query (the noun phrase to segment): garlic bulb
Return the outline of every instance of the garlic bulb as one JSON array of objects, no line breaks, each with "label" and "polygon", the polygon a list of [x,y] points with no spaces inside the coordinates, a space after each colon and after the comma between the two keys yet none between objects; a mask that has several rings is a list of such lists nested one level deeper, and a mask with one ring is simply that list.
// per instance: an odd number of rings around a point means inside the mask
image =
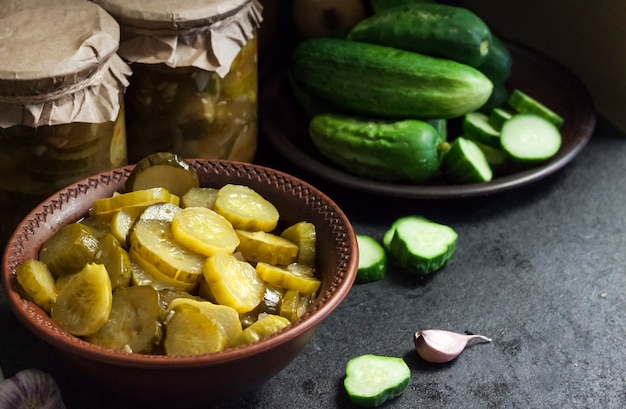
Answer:
[{"label": "garlic bulb", "polygon": [[24,369],[11,377],[0,381],[0,408],[31,409],[29,408],[48,409],[65,409],[65,405],[62,400],[61,392],[56,382],[50,374],[37,369]]},{"label": "garlic bulb", "polygon": [[431,329],[418,331],[414,335],[415,348],[418,353],[425,361],[433,363],[443,363],[451,361],[461,354],[471,339],[481,339],[486,342],[491,342],[491,339],[481,335],[469,335],[443,330]]}]

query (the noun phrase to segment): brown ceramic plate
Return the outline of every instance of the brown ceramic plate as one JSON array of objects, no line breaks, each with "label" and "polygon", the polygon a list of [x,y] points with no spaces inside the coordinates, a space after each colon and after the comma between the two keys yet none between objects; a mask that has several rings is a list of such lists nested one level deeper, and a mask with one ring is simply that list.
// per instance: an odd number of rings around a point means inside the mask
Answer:
[{"label": "brown ceramic plate", "polygon": [[497,177],[488,183],[457,185],[446,184],[439,180],[422,185],[391,184],[365,179],[348,173],[336,167],[319,154],[308,136],[308,119],[291,94],[285,72],[286,68],[276,73],[262,88],[261,101],[261,129],[273,147],[295,165],[310,173],[337,184],[353,189],[372,193],[405,198],[452,198],[485,195],[522,186],[543,178],[557,171],[573,160],[581,151],[592,135],[596,121],[595,110],[587,90],[577,77],[551,58],[522,46],[508,43],[513,57],[512,74],[507,84],[511,88],[519,88],[542,102],[563,116],[565,121],[561,129],[563,139],[561,148],[557,155],[542,165]]}]

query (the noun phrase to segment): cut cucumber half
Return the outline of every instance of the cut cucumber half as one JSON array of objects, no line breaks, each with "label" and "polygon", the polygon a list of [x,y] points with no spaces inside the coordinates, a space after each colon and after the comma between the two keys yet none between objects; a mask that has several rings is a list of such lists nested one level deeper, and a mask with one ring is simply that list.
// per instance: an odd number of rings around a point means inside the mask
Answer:
[{"label": "cut cucumber half", "polygon": [[394,223],[395,229],[389,244],[389,251],[395,263],[407,271],[418,274],[429,274],[443,267],[453,256],[456,246],[458,235],[451,227],[431,221],[422,217],[403,217]]},{"label": "cut cucumber half", "polygon": [[346,366],[346,376],[344,380],[344,387],[350,399],[355,405],[363,407],[377,407],[389,400],[400,396],[408,387],[410,379],[410,369],[402,358],[369,354],[365,354],[349,360]]},{"label": "cut cucumber half", "polygon": [[450,146],[449,151],[445,154],[442,166],[443,175],[449,181],[453,183],[480,183],[490,181],[493,177],[493,172],[483,152],[477,144],[468,138],[462,137],[458,137]]},{"label": "cut cucumber half", "polygon": [[359,251],[359,259],[357,275],[355,282],[358,284],[372,282],[380,280],[384,278],[386,271],[386,256],[385,249],[372,237],[365,235],[356,235]]},{"label": "cut cucumber half", "polygon": [[484,154],[487,161],[493,172],[496,172],[500,170],[507,164],[509,159],[509,155],[504,151],[500,148],[496,148],[489,146],[485,145],[474,139],[466,136],[463,136],[473,141],[481,150]]},{"label": "cut cucumber half", "polygon": [[501,141],[503,150],[509,154],[514,160],[526,163],[536,163],[544,161],[554,156],[560,148],[562,139],[559,129],[551,122],[540,116],[531,114],[518,114],[514,116],[503,125],[501,133]]},{"label": "cut cucumber half", "polygon": [[479,111],[475,111],[466,114],[463,119],[462,128],[464,133],[482,144],[496,148],[500,147],[500,131],[492,126],[487,115]]},{"label": "cut cucumber half", "polygon": [[510,94],[508,104],[519,113],[537,115],[545,119],[553,124],[557,127],[560,127],[564,121],[564,118],[539,101],[518,89],[514,89]]}]

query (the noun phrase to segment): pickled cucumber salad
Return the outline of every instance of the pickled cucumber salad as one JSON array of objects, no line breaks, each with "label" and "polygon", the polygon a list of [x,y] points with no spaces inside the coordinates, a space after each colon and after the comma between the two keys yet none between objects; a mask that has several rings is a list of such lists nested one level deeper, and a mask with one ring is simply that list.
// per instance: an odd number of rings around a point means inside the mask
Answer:
[{"label": "pickled cucumber salad", "polygon": [[[175,175],[185,168],[189,178],[181,183],[197,182],[180,196],[159,185],[150,186],[141,173],[151,174],[151,166],[137,165],[130,176],[126,191],[94,201],[91,213],[82,220],[62,227],[41,246],[37,259],[28,260],[16,268],[16,278],[29,298],[48,314],[57,325],[71,334],[103,347],[131,353],[178,355],[204,354],[250,343],[263,339],[288,326],[304,314],[315,299],[322,283],[316,272],[316,230],[312,223],[302,221],[285,226],[275,205],[248,186],[235,184],[201,188],[194,170],[173,154],[158,153],[145,160],[157,166],[169,163],[157,173],[166,181],[169,168]],[[128,186],[139,180],[144,188],[139,190],[128,190]],[[175,191],[175,178],[168,187]]]}]

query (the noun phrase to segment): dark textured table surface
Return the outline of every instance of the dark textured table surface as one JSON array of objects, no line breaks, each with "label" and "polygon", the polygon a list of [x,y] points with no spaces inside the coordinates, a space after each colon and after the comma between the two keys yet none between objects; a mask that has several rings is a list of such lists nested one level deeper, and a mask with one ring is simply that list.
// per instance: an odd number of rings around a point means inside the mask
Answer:
[{"label": "dark textured table surface", "polygon": [[[342,386],[347,359],[366,353],[403,357],[411,368],[411,382],[405,394],[383,406],[389,408],[626,408],[626,191],[626,137],[600,118],[591,141],[573,162],[555,174],[529,186],[485,197],[449,200],[407,200],[367,195],[342,189],[299,172],[282,159],[274,158],[262,139],[258,162],[287,170],[314,184],[337,202],[350,218],[356,231],[380,239],[392,221],[403,215],[418,214],[453,227],[460,235],[453,261],[425,282],[391,268],[383,281],[354,286],[347,298],[323,324],[304,351],[279,374],[256,391],[218,408],[351,408]],[[0,365],[7,377],[24,368],[35,367],[51,372],[60,383],[68,409],[128,409],[124,402],[116,402],[102,395],[95,386],[77,380],[51,348],[27,332],[14,317],[0,295]],[[475,344],[450,364],[427,365],[414,353],[412,333],[425,327],[479,333],[493,338],[493,343]]]}]

